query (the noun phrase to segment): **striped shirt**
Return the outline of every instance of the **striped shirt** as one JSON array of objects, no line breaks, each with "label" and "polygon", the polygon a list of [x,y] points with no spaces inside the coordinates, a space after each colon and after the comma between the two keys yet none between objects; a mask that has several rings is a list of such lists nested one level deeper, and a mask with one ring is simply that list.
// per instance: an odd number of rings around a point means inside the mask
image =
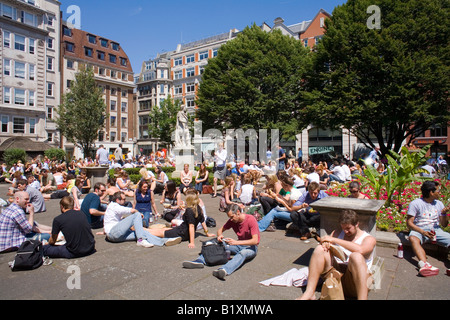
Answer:
[{"label": "striped shirt", "polygon": [[8,249],[18,247],[22,244],[26,237],[26,235],[32,232],[32,227],[26,218],[24,210],[16,204],[14,203],[8,207],[3,209],[0,215],[0,252],[4,251]]}]

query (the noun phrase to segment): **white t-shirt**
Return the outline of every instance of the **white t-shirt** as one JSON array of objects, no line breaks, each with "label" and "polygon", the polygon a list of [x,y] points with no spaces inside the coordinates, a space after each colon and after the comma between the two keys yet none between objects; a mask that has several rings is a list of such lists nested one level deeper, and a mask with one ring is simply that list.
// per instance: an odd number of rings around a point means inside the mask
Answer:
[{"label": "white t-shirt", "polygon": [[345,181],[346,179],[345,177],[345,173],[342,167],[340,166],[335,166],[332,171],[334,175],[336,175],[341,181]]},{"label": "white t-shirt", "polygon": [[308,174],[306,178],[309,182],[309,183],[314,182],[316,182],[320,184],[320,176],[315,172]]},{"label": "white t-shirt", "polygon": [[439,226],[440,221],[440,217],[445,206],[440,200],[436,200],[431,203],[426,202],[423,198],[414,200],[410,204],[408,210],[407,215],[415,217],[414,222],[415,225],[421,228],[434,226],[435,227]]},{"label": "white t-shirt", "polygon": [[131,212],[132,208],[122,206],[115,202],[111,202],[108,206],[104,216],[104,232],[108,235],[113,227],[118,223],[121,221],[123,216],[131,214]]},{"label": "white t-shirt", "polygon": [[241,186],[242,191],[240,197],[239,197],[243,204],[248,204],[252,201],[253,195],[254,186],[251,184],[245,184]]}]

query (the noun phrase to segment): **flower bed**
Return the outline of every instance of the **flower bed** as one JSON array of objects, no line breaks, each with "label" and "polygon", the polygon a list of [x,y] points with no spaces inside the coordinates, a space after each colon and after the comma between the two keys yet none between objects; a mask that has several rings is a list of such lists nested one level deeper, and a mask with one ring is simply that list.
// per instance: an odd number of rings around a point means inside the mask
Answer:
[{"label": "flower bed", "polygon": [[[408,208],[410,202],[421,197],[421,192],[420,188],[423,182],[415,181],[408,184],[404,189],[399,196],[398,192],[394,192],[394,199],[389,206],[385,205],[380,209],[377,215],[377,228],[382,231],[398,232],[407,231],[406,220]],[[348,197],[350,194],[348,190],[348,183],[329,188],[326,192],[329,196]],[[441,201],[446,205],[450,199],[450,180],[435,180],[441,183]],[[374,189],[371,185],[366,185],[361,187],[361,191],[372,199],[376,199]],[[378,200],[387,200],[387,196],[383,189]],[[445,229],[448,232],[450,232],[450,226]]]}]

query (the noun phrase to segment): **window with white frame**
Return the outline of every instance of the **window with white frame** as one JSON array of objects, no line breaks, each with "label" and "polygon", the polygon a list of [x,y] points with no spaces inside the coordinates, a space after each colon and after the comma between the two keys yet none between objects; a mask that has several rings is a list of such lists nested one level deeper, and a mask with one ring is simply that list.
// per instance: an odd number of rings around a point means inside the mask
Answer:
[{"label": "window with white frame", "polygon": [[24,51],[25,53],[25,38],[26,37],[16,34],[14,36],[15,45],[15,49],[20,51]]},{"label": "window with white frame", "polygon": [[11,75],[11,60],[9,59],[4,59],[4,75],[9,76]]},{"label": "window with white frame", "polygon": [[186,101],[186,106],[189,108],[194,108],[195,106],[195,102],[194,98],[187,98]]},{"label": "window with white frame", "polygon": [[174,94],[176,95],[181,94],[183,93],[182,89],[182,85],[176,85],[174,88]]},{"label": "window with white frame", "polygon": [[110,103],[110,111],[117,111],[116,106],[117,106],[117,102],[115,100],[111,100]]},{"label": "window with white frame", "polygon": [[35,66],[36,65],[32,64],[27,65],[29,66],[29,75],[28,73],[29,80],[35,80]]},{"label": "window with white frame", "polygon": [[15,20],[17,19],[17,15],[16,17],[17,12],[16,9],[11,6],[7,5],[2,3],[1,6],[1,14],[2,16],[10,19]]},{"label": "window with white frame", "polygon": [[180,71],[175,71],[174,74],[174,80],[181,79],[182,77],[182,70],[178,70]]},{"label": "window with white frame", "polygon": [[47,84],[47,96],[48,96],[52,97],[53,95],[53,90],[54,84],[49,82]]},{"label": "window with white frame", "polygon": [[174,59],[174,66],[177,66],[182,65],[182,59],[181,57],[179,58]]},{"label": "window with white frame", "polygon": [[193,67],[191,68],[187,68],[186,71],[186,77],[191,77],[195,76],[195,68]]},{"label": "window with white frame", "polygon": [[47,134],[47,142],[53,142],[53,133],[49,132]]},{"label": "window with white frame", "polygon": [[7,116],[1,116],[1,132],[4,133],[8,133],[9,129],[9,117]]},{"label": "window with white frame", "polygon": [[195,83],[189,83],[187,84],[186,85],[186,91],[187,93],[191,93],[195,92]]},{"label": "window with white frame", "polygon": [[15,65],[14,74],[16,78],[25,79],[26,71],[26,64],[18,61],[15,61]]},{"label": "window with white frame", "polygon": [[212,53],[212,57],[216,57],[218,54],[218,48],[214,48],[216,49],[213,49]]},{"label": "window with white frame", "polygon": [[47,120],[52,120],[53,118],[53,107],[51,106],[47,106]]},{"label": "window with white frame", "polygon": [[19,105],[25,105],[25,90],[17,88],[15,88],[14,91],[14,104]]},{"label": "window with white frame", "polygon": [[37,17],[36,15],[29,13],[25,11],[21,11],[21,22],[28,25],[36,27],[38,26]]},{"label": "window with white frame", "polygon": [[202,51],[204,52],[200,52],[199,57],[200,62],[201,60],[208,59],[209,57],[209,52],[207,51]]},{"label": "window with white frame", "polygon": [[116,116],[111,116],[110,119],[110,125],[111,127],[115,127],[116,125]]},{"label": "window with white frame", "polygon": [[126,117],[122,117],[121,120],[121,126],[122,128],[126,128],[127,126],[127,119]]},{"label": "window with white frame", "polygon": [[10,48],[11,38],[11,33],[8,31],[4,31],[3,34],[3,42],[4,48]]},{"label": "window with white frame", "polygon": [[122,131],[121,136],[121,142],[127,142],[127,133],[123,133]]},{"label": "window with white frame", "polygon": [[53,49],[54,43],[54,39],[52,38],[48,38],[47,41],[47,48],[49,49]]},{"label": "window with white frame", "polygon": [[29,133],[31,134],[35,134],[36,132],[36,119],[32,118],[30,119],[29,120]]},{"label": "window with white frame", "polygon": [[122,102],[121,105],[121,111],[122,113],[126,113],[127,111],[127,104],[126,102]]},{"label": "window with white frame", "polygon": [[113,131],[111,131],[110,134],[110,142],[115,142],[116,140],[116,135],[117,133]]},{"label": "window with white frame", "polygon": [[52,57],[47,57],[47,70],[49,71],[53,71],[54,69],[54,58]]},{"label": "window with white frame", "polygon": [[29,52],[30,54],[34,54],[35,52],[35,39],[30,38],[29,41]]},{"label": "window with white frame", "polygon": [[11,88],[9,87],[4,87],[3,94],[3,103],[7,103],[7,104],[11,103]]},{"label": "window with white frame", "polygon": [[25,132],[25,118],[14,117],[13,120],[13,133],[18,134],[22,133],[23,135]]},{"label": "window with white frame", "polygon": [[195,57],[193,53],[192,55],[186,56],[186,63],[190,63],[195,62]]},{"label": "window with white frame", "polygon": [[29,106],[31,107],[35,106],[35,91],[31,91],[30,89],[29,94]]}]

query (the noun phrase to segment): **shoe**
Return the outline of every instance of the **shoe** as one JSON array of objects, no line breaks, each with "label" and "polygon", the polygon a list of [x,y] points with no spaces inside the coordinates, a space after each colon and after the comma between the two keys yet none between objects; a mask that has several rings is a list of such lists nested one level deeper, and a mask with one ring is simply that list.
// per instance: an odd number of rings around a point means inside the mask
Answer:
[{"label": "shoe", "polygon": [[152,248],[154,245],[148,242],[147,240],[143,239],[139,239],[137,242],[137,246],[142,247],[148,248]]},{"label": "shoe", "polygon": [[214,271],[213,272],[213,276],[215,276],[217,278],[221,280],[225,280],[225,278],[227,274],[225,270],[223,269],[219,269]]},{"label": "shoe", "polygon": [[183,267],[187,269],[199,269],[204,268],[204,264],[200,260],[196,260],[194,261],[184,261],[182,264]]},{"label": "shoe", "polygon": [[212,198],[216,198],[217,196],[217,194],[214,195],[213,193],[211,196]]},{"label": "shoe", "polygon": [[301,236],[300,240],[304,241],[309,239],[310,237],[311,239],[311,233],[309,232],[305,234],[306,235]]},{"label": "shoe", "polygon": [[276,232],[276,227],[272,225],[271,225],[264,231],[267,232]]},{"label": "shoe", "polygon": [[446,272],[447,276],[450,276],[450,269],[447,269]]},{"label": "shoe", "polygon": [[171,246],[176,245],[180,243],[181,243],[182,239],[181,237],[178,237],[174,238],[170,238],[166,241],[165,246]]},{"label": "shoe", "polygon": [[439,269],[426,262],[424,266],[419,270],[419,274],[424,277],[434,276],[439,274]]}]

